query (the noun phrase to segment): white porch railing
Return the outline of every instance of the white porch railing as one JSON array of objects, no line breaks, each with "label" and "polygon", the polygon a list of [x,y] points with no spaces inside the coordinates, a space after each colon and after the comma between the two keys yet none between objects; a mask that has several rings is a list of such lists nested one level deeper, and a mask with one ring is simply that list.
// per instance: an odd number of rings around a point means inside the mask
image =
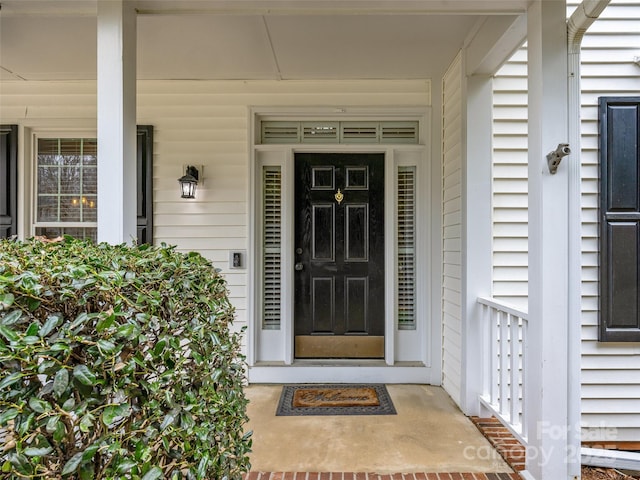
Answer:
[{"label": "white porch railing", "polygon": [[527,446],[527,431],[526,410],[524,402],[525,394],[524,372],[526,367],[526,358],[525,351],[527,343],[528,314],[525,312],[492,299],[478,297],[478,302],[482,307],[482,328],[483,390],[479,401],[514,434],[523,445]]}]

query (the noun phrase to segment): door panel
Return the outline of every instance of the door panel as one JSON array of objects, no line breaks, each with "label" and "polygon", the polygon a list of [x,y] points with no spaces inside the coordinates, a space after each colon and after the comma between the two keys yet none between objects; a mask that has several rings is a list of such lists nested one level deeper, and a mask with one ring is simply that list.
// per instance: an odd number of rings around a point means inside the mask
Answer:
[{"label": "door panel", "polygon": [[[296,191],[295,254],[295,355],[299,358],[315,357],[320,358],[382,358],[384,352],[384,154],[334,154],[300,153],[295,156]],[[354,336],[346,341],[344,336]]]}]

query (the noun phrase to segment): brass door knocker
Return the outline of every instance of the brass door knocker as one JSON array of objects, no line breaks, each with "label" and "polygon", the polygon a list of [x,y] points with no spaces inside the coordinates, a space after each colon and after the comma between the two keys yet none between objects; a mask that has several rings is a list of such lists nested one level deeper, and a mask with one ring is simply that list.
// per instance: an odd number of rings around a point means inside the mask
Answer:
[{"label": "brass door knocker", "polygon": [[344,198],[344,196],[340,189],[338,189],[338,190],[334,197],[339,205],[340,205]]}]

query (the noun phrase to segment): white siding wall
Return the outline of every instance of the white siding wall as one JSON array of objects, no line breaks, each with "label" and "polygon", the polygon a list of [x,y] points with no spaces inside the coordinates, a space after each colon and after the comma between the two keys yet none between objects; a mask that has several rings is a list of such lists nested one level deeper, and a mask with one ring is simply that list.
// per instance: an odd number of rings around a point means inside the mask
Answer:
[{"label": "white siding wall", "polygon": [[527,50],[522,48],[500,69],[494,80],[493,169],[493,296],[523,309],[527,309],[528,282],[527,263],[528,248],[527,173],[528,166],[527,109]]},{"label": "white siding wall", "polygon": [[[597,105],[599,96],[640,96],[640,68],[632,62],[640,53],[640,2],[628,0],[612,0],[599,19],[591,26],[582,43],[581,65],[582,81],[582,258],[582,422],[584,441],[640,441],[640,344],[602,343],[597,342],[599,300],[598,295],[598,193],[599,173]],[[496,74],[494,92],[495,97],[494,142],[494,296],[526,308],[527,274],[526,133],[526,50],[522,49]],[[575,1],[570,3],[569,15],[576,5]]]},{"label": "white siding wall", "polygon": [[640,96],[640,67],[633,63],[634,56],[640,56],[640,2],[625,0],[613,0],[589,30],[583,41],[581,58],[582,80],[582,263],[582,424],[586,427],[585,440],[611,441],[640,440],[640,344],[606,343],[597,343],[598,323],[598,187],[599,172],[597,105],[599,96]]},{"label": "white siding wall", "polygon": [[[138,81],[138,123],[154,125],[154,236],[156,245],[162,242],[178,246],[181,251],[195,250],[212,260],[228,280],[231,300],[237,309],[238,328],[246,324],[247,278],[246,270],[228,270],[228,253],[230,249],[249,249],[248,240],[249,130],[249,106],[430,106],[430,85],[428,81],[324,81]],[[0,98],[0,123],[15,123],[32,128],[64,128],[72,132],[82,129],[96,130],[96,82],[3,82]],[[181,176],[183,164],[204,165],[204,184],[199,186],[196,200],[179,199],[177,178]]]},{"label": "white siding wall", "polygon": [[461,231],[462,139],[462,72],[461,55],[458,55],[443,78],[443,103],[442,162],[443,168],[442,177],[443,215],[442,219],[443,229],[443,284],[442,297],[443,323],[442,327],[443,337],[443,372],[442,385],[452,398],[459,404],[460,400],[461,370]]}]

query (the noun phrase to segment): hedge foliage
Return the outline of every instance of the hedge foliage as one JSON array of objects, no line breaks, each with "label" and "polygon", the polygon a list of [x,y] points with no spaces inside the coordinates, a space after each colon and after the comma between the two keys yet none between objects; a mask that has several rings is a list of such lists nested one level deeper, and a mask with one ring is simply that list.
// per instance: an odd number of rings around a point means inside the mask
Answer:
[{"label": "hedge foliage", "polygon": [[240,353],[240,335],[231,329],[234,311],[227,298],[226,283],[207,260],[195,253],[182,254],[169,247],[97,245],[69,238],[59,243],[0,241],[0,436],[1,478],[92,479],[238,479],[249,469],[250,433],[244,433],[247,401],[243,393],[244,360]]}]

